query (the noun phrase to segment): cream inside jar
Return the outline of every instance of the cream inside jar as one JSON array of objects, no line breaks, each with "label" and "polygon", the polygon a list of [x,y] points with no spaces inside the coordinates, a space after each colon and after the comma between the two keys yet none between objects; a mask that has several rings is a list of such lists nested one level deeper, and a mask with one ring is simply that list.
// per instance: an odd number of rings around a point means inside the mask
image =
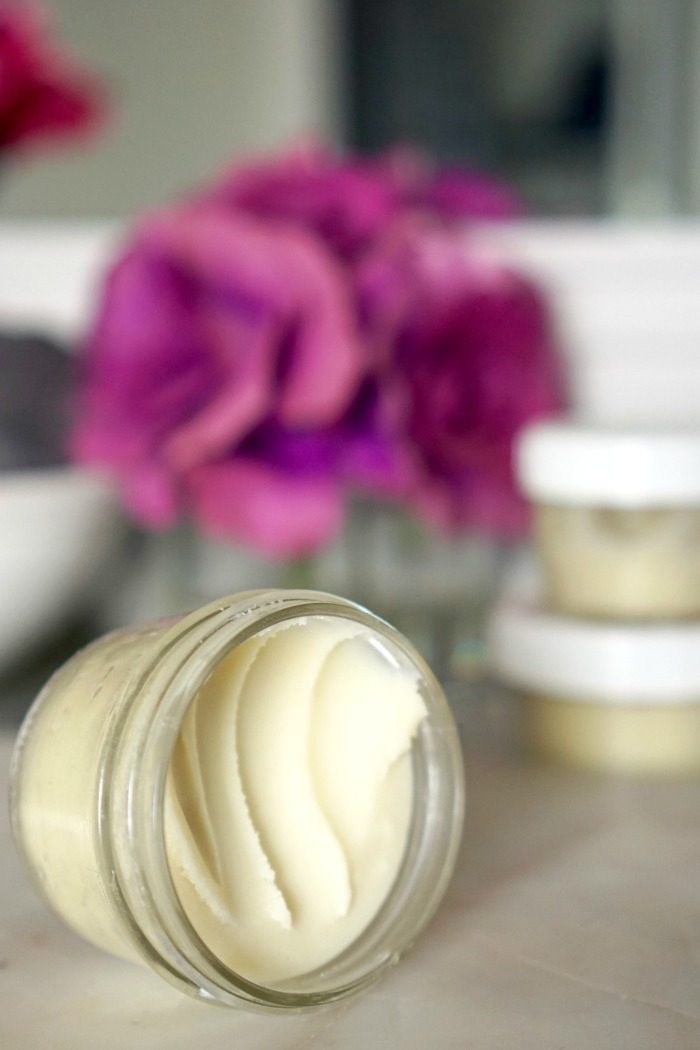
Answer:
[{"label": "cream inside jar", "polygon": [[700,431],[601,427],[570,423],[537,423],[523,434],[518,451],[518,476],[523,491],[534,504],[534,535],[544,572],[547,600],[554,609],[574,615],[643,620],[686,618],[700,615]]},{"label": "cream inside jar", "polygon": [[347,947],[371,921],[392,887],[405,851],[413,802],[411,743],[426,712],[415,671],[401,666],[376,633],[341,619],[317,617],[285,623],[248,640],[222,661],[195,698],[183,721],[170,767],[166,800],[166,837],[169,860],[178,895],[193,925],[210,949],[231,968],[256,981],[276,981],[316,969]]}]

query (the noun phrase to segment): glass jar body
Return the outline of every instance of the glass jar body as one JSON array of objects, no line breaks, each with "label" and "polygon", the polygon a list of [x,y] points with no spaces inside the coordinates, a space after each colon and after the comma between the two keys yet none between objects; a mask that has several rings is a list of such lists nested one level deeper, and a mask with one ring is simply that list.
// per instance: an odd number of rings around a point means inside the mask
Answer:
[{"label": "glass jar body", "polygon": [[24,723],[15,749],[11,787],[11,812],[15,838],[36,884],[53,909],[83,937],[110,952],[128,958],[138,957],[102,872],[100,807],[105,758],[114,747],[114,724],[130,701],[132,676],[146,664],[162,630],[137,629],[110,633],[78,653],[56,672],[35,702]]},{"label": "glass jar body", "polygon": [[[148,964],[183,990],[209,1001],[278,1009],[315,1006],[354,993],[371,983],[398,957],[432,913],[444,891],[454,860],[461,825],[462,785],[458,741],[439,685],[405,640],[377,618],[349,602],[316,592],[264,591],[234,595],[181,618],[107,635],[77,655],[49,682],[27,718],[18,742],[13,773],[12,808],[15,834],[30,871],[52,907],[81,934],[109,952]],[[168,864],[163,823],[165,780],[178,729],[194,696],[223,656],[262,630],[291,619],[316,615],[342,617],[368,626],[418,666],[428,714],[411,754],[415,777],[414,806],[405,857],[395,885],[372,924],[348,950],[318,973],[272,988],[254,985],[222,964],[196,934],[180,904]]]},{"label": "glass jar body", "polygon": [[700,615],[700,507],[682,507],[651,509],[611,508],[568,505],[537,504],[534,517],[535,535],[544,570],[548,600],[553,609],[572,615],[647,620],[685,618]]}]

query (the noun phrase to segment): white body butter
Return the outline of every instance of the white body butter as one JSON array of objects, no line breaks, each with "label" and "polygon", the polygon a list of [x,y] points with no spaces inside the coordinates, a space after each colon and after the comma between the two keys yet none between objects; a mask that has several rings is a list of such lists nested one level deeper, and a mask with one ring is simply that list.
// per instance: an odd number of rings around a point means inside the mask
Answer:
[{"label": "white body butter", "polygon": [[166,815],[168,855],[180,900],[202,939],[228,966],[257,981],[277,980],[313,970],[341,952],[366,927],[389,892],[403,857],[412,806],[411,740],[425,711],[415,675],[401,668],[374,634],[348,621],[318,618],[311,622],[293,622],[249,640],[223,661],[191,705],[181,731],[170,770]]}]

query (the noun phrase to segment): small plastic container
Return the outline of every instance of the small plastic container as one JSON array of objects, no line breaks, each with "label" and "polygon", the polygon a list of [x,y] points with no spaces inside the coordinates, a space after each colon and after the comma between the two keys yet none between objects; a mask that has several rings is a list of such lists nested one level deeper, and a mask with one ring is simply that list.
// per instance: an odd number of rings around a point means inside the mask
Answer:
[{"label": "small plastic container", "polygon": [[[462,825],[463,785],[459,739],[445,698],[437,681],[410,643],[386,623],[351,602],[318,592],[269,590],[243,593],[225,598],[174,621],[161,621],[108,634],[77,654],[52,677],[28,715],[18,739],[12,771],[11,811],[15,836],[28,869],[50,906],[86,939],[115,954],[151,967],[176,987],[207,1002],[280,1011],[320,1006],[359,992],[374,983],[408,949],[441,900],[454,865]],[[266,985],[230,968],[202,937],[178,894],[167,852],[165,808],[167,774],[185,715],[222,660],[262,633],[315,623],[315,618],[337,618],[369,633],[394,666],[411,669],[426,711],[411,745],[412,797],[404,854],[394,882],[370,923],[348,947],[315,971]],[[285,755],[285,739],[279,739],[280,763]]]},{"label": "small plastic container", "polygon": [[661,620],[700,616],[700,430],[670,430],[607,428],[555,422],[535,425],[523,434],[518,451],[518,477],[523,492],[534,504],[534,533],[544,572],[547,602],[553,609],[575,615],[619,619]]},{"label": "small plastic container", "polygon": [[633,773],[700,773],[700,622],[668,624],[612,624],[557,616],[524,599],[505,600],[493,615],[490,633],[490,663],[497,677],[514,687],[524,696],[524,739],[528,751],[566,764],[598,771]]}]

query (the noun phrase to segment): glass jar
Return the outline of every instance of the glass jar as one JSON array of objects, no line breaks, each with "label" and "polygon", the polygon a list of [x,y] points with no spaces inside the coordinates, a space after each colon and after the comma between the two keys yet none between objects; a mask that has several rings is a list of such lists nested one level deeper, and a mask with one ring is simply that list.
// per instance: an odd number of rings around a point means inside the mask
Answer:
[{"label": "glass jar", "polygon": [[490,632],[490,664],[498,677],[521,693],[523,738],[527,751],[566,764],[594,770],[627,773],[700,773],[700,623],[653,624],[596,622],[558,616],[545,611],[536,601],[518,598],[503,601],[493,615]]},{"label": "glass jar", "polygon": [[538,424],[524,434],[518,451],[519,479],[525,494],[534,502],[534,534],[543,569],[548,602],[554,609],[574,615],[643,620],[686,618],[700,615],[700,432],[598,428],[573,424]]},{"label": "glass jar", "polygon": [[[26,717],[16,748],[12,773],[11,810],[15,836],[27,866],[50,906],[87,939],[116,955],[147,964],[180,989],[208,1002],[279,1010],[320,1005],[354,994],[371,985],[410,945],[442,899],[454,864],[462,824],[463,786],[459,743],[450,711],[439,686],[422,659],[400,634],[363,608],[333,596],[313,591],[249,591],[217,601],[185,616],[107,635],[74,656],[49,682]],[[395,881],[371,922],[347,949],[314,972],[269,985],[257,984],[227,967],[197,933],[178,896],[168,856],[164,815],[166,783],[175,744],[189,706],[220,661],[261,631],[316,617],[335,617],[369,630],[396,659],[415,671],[425,712],[411,747],[412,805],[404,854]]]}]

